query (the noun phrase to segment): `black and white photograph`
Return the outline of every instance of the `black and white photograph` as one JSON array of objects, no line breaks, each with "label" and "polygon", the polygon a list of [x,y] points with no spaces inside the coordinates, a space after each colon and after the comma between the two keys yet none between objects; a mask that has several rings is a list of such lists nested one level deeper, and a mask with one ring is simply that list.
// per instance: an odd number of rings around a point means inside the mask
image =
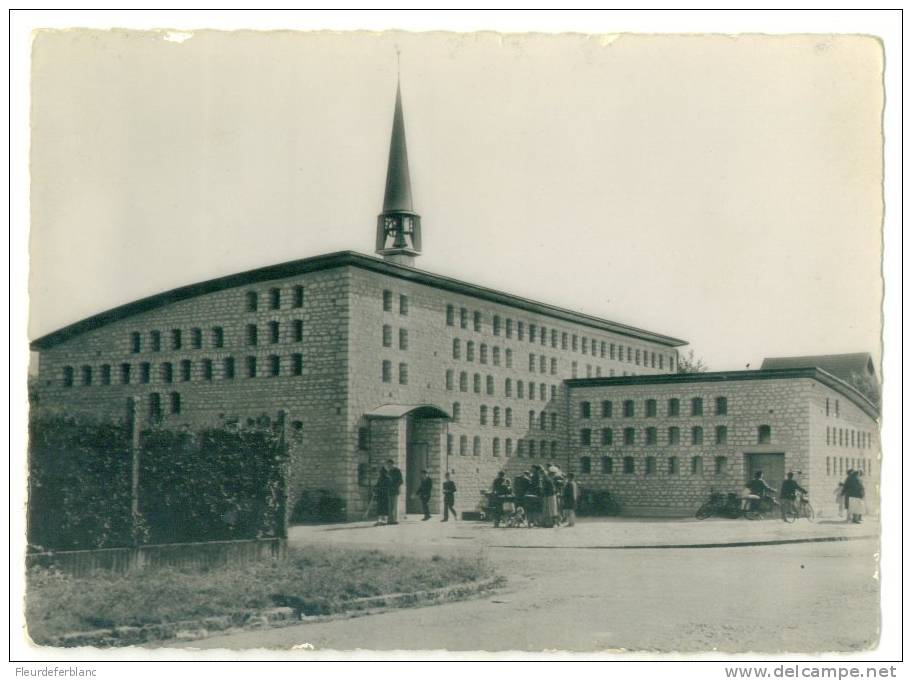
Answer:
[{"label": "black and white photograph", "polygon": [[27,214],[10,228],[27,234],[27,276],[19,292],[27,316],[20,370],[27,381],[11,478],[11,574],[22,574],[23,603],[11,602],[12,636],[29,659],[342,659],[356,652],[371,659],[473,659],[760,659],[875,660],[902,592],[886,593],[882,575],[899,569],[899,364],[886,372],[887,227],[885,107],[887,58],[883,39],[864,30],[658,31],[324,30],[207,27],[173,12],[169,23],[58,26],[37,20],[28,40]]}]

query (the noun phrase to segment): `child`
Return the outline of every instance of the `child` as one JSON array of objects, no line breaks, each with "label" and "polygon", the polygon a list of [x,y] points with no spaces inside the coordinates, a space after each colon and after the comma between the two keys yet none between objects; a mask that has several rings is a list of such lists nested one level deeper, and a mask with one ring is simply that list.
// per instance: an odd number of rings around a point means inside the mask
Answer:
[{"label": "child", "polygon": [[455,494],[457,489],[455,484],[451,479],[451,475],[447,471],[443,485],[444,514],[441,521],[446,522],[449,518],[449,513],[452,513],[454,522],[458,520],[458,517],[454,507],[455,501]]}]

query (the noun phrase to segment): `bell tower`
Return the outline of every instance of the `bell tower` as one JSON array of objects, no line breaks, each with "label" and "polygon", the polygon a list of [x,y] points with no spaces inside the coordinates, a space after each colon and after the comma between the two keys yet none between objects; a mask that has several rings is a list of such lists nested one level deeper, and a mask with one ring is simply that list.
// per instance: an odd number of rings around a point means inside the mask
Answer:
[{"label": "bell tower", "polygon": [[399,83],[397,88],[386,181],[383,209],[377,220],[376,241],[376,252],[391,262],[408,266],[414,266],[414,260],[421,252],[421,235],[420,216],[413,210],[405,132]]}]

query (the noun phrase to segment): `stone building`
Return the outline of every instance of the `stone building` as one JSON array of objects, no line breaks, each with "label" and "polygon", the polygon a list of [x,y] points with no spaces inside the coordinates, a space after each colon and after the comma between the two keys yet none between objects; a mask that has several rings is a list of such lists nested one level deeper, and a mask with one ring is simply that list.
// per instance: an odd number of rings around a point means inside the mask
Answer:
[{"label": "stone building", "polygon": [[40,409],[118,420],[135,407],[145,420],[171,428],[273,419],[284,412],[292,452],[291,506],[303,490],[328,489],[344,498],[350,517],[361,517],[379,462],[393,457],[406,474],[406,489],[399,501],[411,511],[420,469],[428,468],[439,486],[443,470],[454,471],[461,509],[473,506],[498,469],[523,470],[535,461],[568,463],[566,378],[674,373],[681,339],[567,310],[416,269],[413,262],[421,251],[421,218],[413,209],[401,101],[397,90],[384,204],[376,226],[376,257],[346,251],[279,264],[174,289],[106,311],[35,340],[31,347],[40,353],[37,395]]},{"label": "stone building", "polygon": [[825,515],[835,515],[834,489],[850,469],[861,470],[874,510],[879,479],[880,442],[877,409],[867,398],[838,377],[812,365],[798,368],[688,374],[576,379],[568,381],[568,447],[573,466],[583,487],[610,489],[628,514],[690,514],[712,491],[738,491],[756,470],[763,471],[767,483],[777,489],[787,471],[794,471],[800,484],[807,489],[816,508]]}]

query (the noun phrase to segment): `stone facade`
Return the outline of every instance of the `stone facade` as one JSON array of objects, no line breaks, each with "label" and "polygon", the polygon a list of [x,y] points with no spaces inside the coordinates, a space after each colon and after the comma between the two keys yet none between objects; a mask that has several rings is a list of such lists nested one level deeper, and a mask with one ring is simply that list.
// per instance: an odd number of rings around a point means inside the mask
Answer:
[{"label": "stone facade", "polygon": [[879,429],[872,407],[848,385],[813,368],[793,371],[739,372],[569,382],[569,421],[568,444],[572,469],[583,487],[610,490],[628,514],[690,514],[714,491],[738,493],[755,469],[765,470],[766,482],[778,491],[784,472],[794,471],[800,484],[808,490],[815,508],[824,515],[835,515],[834,490],[849,468],[863,469],[872,509],[876,508],[880,454]]}]

